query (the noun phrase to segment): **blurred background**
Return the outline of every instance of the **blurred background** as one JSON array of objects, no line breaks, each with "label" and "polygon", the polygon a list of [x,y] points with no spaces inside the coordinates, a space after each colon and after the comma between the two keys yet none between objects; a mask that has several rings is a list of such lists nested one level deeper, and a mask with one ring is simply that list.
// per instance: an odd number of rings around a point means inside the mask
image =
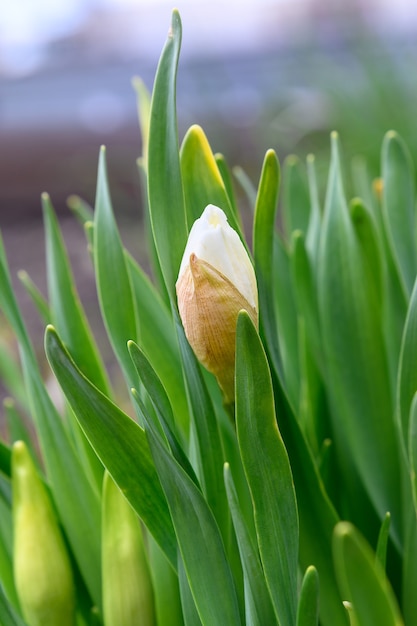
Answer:
[{"label": "blurred background", "polygon": [[[179,0],[177,5],[183,21],[183,41],[178,80],[178,111],[180,139],[191,123],[202,124],[214,151],[223,153],[231,166],[240,165],[256,185],[265,151],[272,146],[283,160],[291,152],[303,157],[311,151],[327,166],[330,130],[339,130],[347,163],[356,154],[367,158],[372,176],[378,173],[380,148],[384,133],[392,128],[401,133],[412,151],[417,154],[417,127],[415,117],[417,97],[416,66],[417,3],[400,0]],[[165,0],[4,0],[0,7],[0,225],[18,295],[24,306],[30,307],[27,296],[16,277],[17,270],[24,267],[43,291],[45,284],[40,194],[48,191],[61,220],[85,307],[96,307],[94,286],[83,234],[67,208],[67,196],[78,194],[93,204],[99,145],[106,144],[113,202],[127,247],[139,258],[144,254],[141,242],[141,189],[135,161],[141,151],[135,94],[130,81],[138,74],[151,91],[156,67],[170,25],[172,3]]]}]

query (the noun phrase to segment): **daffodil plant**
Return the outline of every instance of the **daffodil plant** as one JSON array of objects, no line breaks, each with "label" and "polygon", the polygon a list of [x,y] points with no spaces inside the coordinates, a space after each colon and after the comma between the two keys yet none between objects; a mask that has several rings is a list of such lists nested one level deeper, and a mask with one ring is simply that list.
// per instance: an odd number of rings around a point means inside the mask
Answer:
[{"label": "daffodil plant", "polygon": [[72,208],[84,226],[93,264],[102,319],[126,386],[126,395],[114,391],[76,290],[62,235],[49,196],[41,196],[45,223],[48,295],[46,299],[25,274],[21,277],[45,324],[45,354],[63,396],[63,404],[54,404],[13,291],[4,248],[0,246],[0,307],[3,321],[15,336],[19,360],[1,346],[0,372],[10,396],[3,404],[9,437],[0,443],[0,624],[10,626],[417,626],[417,549],[417,367],[417,251],[414,166],[402,138],[390,131],[383,140],[380,179],[371,182],[365,169],[353,171],[357,197],[348,203],[344,190],[337,135],[332,135],[330,168],[324,199],[318,188],[313,156],[305,164],[290,156],[284,164],[280,220],[277,216],[281,178],[276,152],[267,150],[256,189],[250,245],[246,242],[231,169],[222,155],[214,154],[202,129],[193,125],[179,143],[175,110],[176,78],[181,39],[181,20],[175,10],[150,97],[142,83],[136,80],[143,145],[140,170],[146,191],[147,231],[152,280],[125,249],[120,238],[110,196],[105,149],[101,148],[94,211],[82,199],[72,198]]}]

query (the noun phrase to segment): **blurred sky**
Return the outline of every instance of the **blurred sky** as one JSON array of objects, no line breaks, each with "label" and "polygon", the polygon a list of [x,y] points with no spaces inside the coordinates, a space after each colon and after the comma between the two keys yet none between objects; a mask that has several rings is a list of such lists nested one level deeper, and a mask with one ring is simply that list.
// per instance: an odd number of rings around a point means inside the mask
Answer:
[{"label": "blurred sky", "polygon": [[[0,75],[26,75],[41,66],[47,55],[48,45],[52,41],[70,37],[87,26],[93,31],[95,22],[102,31],[101,45],[111,47],[126,55],[140,53],[150,57],[158,55],[165,37],[167,24],[173,4],[173,0],[3,0],[0,6]],[[249,51],[254,48],[302,36],[311,23],[312,15],[326,21],[326,16],[348,8],[359,10],[372,27],[386,29],[408,29],[416,26],[417,3],[406,0],[301,0],[178,0],[176,5],[182,15],[185,34],[182,54],[221,54],[242,49]]]}]

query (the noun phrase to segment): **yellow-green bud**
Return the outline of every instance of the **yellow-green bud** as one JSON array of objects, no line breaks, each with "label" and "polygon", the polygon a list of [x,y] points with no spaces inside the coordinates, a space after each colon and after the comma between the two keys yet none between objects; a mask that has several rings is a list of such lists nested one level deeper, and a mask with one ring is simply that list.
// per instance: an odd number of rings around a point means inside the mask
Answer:
[{"label": "yellow-green bud", "polygon": [[14,533],[13,560],[15,584],[24,619],[29,626],[75,626],[75,590],[71,565],[62,534],[46,489],[40,478],[26,446],[21,440],[13,445],[12,456],[13,529]]},{"label": "yellow-green bud", "polygon": [[258,297],[255,273],[249,257],[237,233],[231,228],[223,211],[213,205],[208,205],[199,219],[193,224],[184,253],[176,286],[179,312],[187,338],[197,357],[204,366],[215,375],[223,392],[226,404],[234,401],[235,341],[237,316],[240,310],[246,309],[254,324],[258,325]]},{"label": "yellow-green bud", "polygon": [[107,472],[104,477],[103,491],[102,546],[103,615],[106,626],[155,626],[156,622],[153,591],[148,564],[143,542],[142,532],[138,517],[126,499]]}]

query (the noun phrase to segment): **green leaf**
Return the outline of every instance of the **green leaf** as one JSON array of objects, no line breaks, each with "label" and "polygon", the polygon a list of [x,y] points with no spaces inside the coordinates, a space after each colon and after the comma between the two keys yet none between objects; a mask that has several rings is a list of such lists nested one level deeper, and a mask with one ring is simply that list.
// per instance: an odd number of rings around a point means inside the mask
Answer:
[{"label": "green leaf", "polygon": [[186,244],[187,232],[184,198],[181,176],[176,115],[176,75],[181,42],[181,21],[178,11],[174,10],[172,14],[172,21],[167,40],[160,59],[155,79],[151,104],[148,161],[148,192],[150,215],[155,244],[167,290],[173,300],[175,299],[175,285],[183,252]]},{"label": "green leaf", "polygon": [[184,621],[184,626],[201,626],[201,621],[199,617],[191,591],[182,559],[180,553],[178,556],[178,572],[181,595],[181,602]]},{"label": "green leaf", "polygon": [[3,403],[10,441],[12,443],[19,440],[24,441],[32,456],[34,462],[38,464],[38,458],[33,446],[31,437],[26,423],[17,409],[13,399],[6,397]]},{"label": "green leaf", "polygon": [[18,339],[23,373],[30,406],[30,412],[35,422],[47,474],[59,516],[80,569],[90,593],[97,606],[101,605],[100,564],[100,544],[98,530],[101,524],[98,495],[88,480],[83,468],[68,436],[62,419],[46,391],[29,337],[22,318],[13,292],[4,251],[0,241],[0,306],[3,310]]},{"label": "green leaf", "polygon": [[[175,423],[171,405],[165,389],[146,356],[134,342],[129,342],[128,349],[139,376],[148,394],[154,408],[163,431],[167,439],[173,454],[175,458],[196,484],[198,484],[198,480],[195,475],[194,471],[175,434],[177,430]],[[133,393],[134,400],[139,404],[139,408],[142,414],[147,412],[136,389]]]},{"label": "green leaf", "polygon": [[313,563],[316,568],[321,581],[320,620],[324,626],[346,626],[348,622],[346,613],[343,607],[335,579],[331,549],[331,540],[334,527],[338,520],[338,516],[325,490],[319,474],[318,468],[313,459],[311,451],[300,429],[300,425],[282,391],[280,384],[272,369],[276,409],[279,426],[291,461],[291,465],[296,491],[300,530],[300,538],[299,549],[301,567],[306,568]]},{"label": "green leaf", "polygon": [[181,148],[181,168],[186,204],[188,226],[191,227],[195,220],[200,217],[207,205],[212,204],[221,208],[226,214],[230,225],[242,236],[241,230],[229,200],[229,196],[215,158],[203,129],[197,125],[193,125],[188,131],[184,138]]},{"label": "green leaf", "polygon": [[387,512],[381,525],[380,531],[378,537],[376,552],[376,557],[384,570],[386,569],[387,550],[389,537],[389,533],[391,520],[391,516],[389,512]]},{"label": "green leaf", "polygon": [[80,197],[74,194],[68,197],[67,201],[67,205],[77,218],[80,223],[84,226],[86,222],[94,221],[94,211],[92,207],[84,200]]},{"label": "green leaf", "polygon": [[393,257],[394,257],[405,293],[410,294],[412,290],[417,269],[417,249],[415,239],[415,229],[416,225],[415,214],[414,167],[408,150],[402,139],[395,132],[391,131],[385,135],[382,150],[382,164],[381,162],[383,184],[382,203],[382,209],[386,233]]},{"label": "green leaf", "polygon": [[138,109],[139,124],[141,133],[142,145],[142,154],[141,163],[146,173],[147,169],[149,136],[150,111],[151,101],[151,97],[142,79],[138,77],[134,77],[132,81],[133,86],[136,92]]},{"label": "green leaf", "polygon": [[417,373],[415,365],[415,357],[417,346],[417,280],[411,295],[411,296],[404,326],[398,370],[397,393],[397,417],[402,437],[403,451],[408,459],[410,441],[408,443],[410,411],[415,392],[417,391]]},{"label": "green leaf", "polygon": [[4,626],[27,626],[27,625],[10,604],[7,599],[2,585],[0,583],[0,623]]},{"label": "green leaf", "polygon": [[128,382],[129,388],[137,386],[137,376],[127,350],[127,340],[137,340],[137,330],[135,312],[135,305],[126,258],[113,213],[108,183],[104,146],[100,152],[95,209],[94,238],[94,263],[96,274],[96,280],[101,312],[111,344]]},{"label": "green leaf", "polygon": [[286,158],[284,163],[283,174],[283,186],[284,190],[283,207],[284,209],[283,214],[285,241],[289,244],[293,231],[298,230],[307,235],[308,226],[310,219],[310,202],[309,191],[307,186],[306,175],[304,166],[296,156],[291,155]]},{"label": "green leaf", "polygon": [[171,313],[148,278],[131,256],[127,255],[128,264],[135,300],[137,304],[137,313],[139,328],[139,334],[138,343],[146,355],[164,386],[169,397],[175,416],[177,427],[184,437],[188,437],[189,427],[189,414],[179,351],[174,324]]},{"label": "green leaf", "polygon": [[282,377],[282,365],[275,319],[275,311],[271,292],[274,283],[273,268],[273,256],[275,223],[278,204],[278,197],[280,177],[279,163],[274,150],[269,150],[265,156],[257,195],[254,219],[253,230],[254,263],[258,286],[260,326],[261,333],[265,338],[276,371]]},{"label": "green leaf", "polygon": [[63,341],[79,365],[84,374],[104,393],[109,394],[109,386],[104,367],[99,354],[77,292],[63,238],[48,194],[42,194],[42,201],[45,230],[48,291],[51,315],[49,320],[57,329]]},{"label": "green leaf", "polygon": [[184,376],[189,404],[190,413],[192,417],[192,440],[195,446],[196,471],[203,491],[219,525],[225,541],[228,535],[230,518],[227,507],[227,499],[223,477],[223,465],[224,461],[223,448],[212,397],[209,393],[198,362],[187,340],[182,326],[176,313],[176,326],[179,345],[183,364]]},{"label": "green leaf", "polygon": [[11,459],[11,452],[10,447],[0,440],[0,472],[1,472],[8,477],[10,477],[10,473],[11,465],[10,467]]},{"label": "green leaf", "polygon": [[148,534],[148,549],[151,574],[154,592],[155,604],[158,625],[167,624],[174,626],[184,626],[183,611],[182,613],[178,578],[177,574],[158,545],[150,534]]},{"label": "green leaf", "polygon": [[249,317],[245,312],[241,312],[238,319],[237,330],[236,365],[236,421],[239,444],[246,475],[254,504],[255,523],[258,537],[259,549],[265,576],[279,623],[286,626],[295,625],[297,600],[298,536],[298,515],[293,481],[288,456],[277,426],[272,386],[268,363],[258,335]]},{"label": "green leaf", "polygon": [[[401,519],[398,484],[400,484],[398,439],[393,416],[393,397],[386,349],[383,332],[380,270],[374,226],[370,214],[357,202],[350,214],[345,198],[341,176],[337,134],[332,136],[332,155],[318,264],[318,296],[320,323],[323,330],[322,334],[326,384],[330,403],[330,411],[336,451],[348,494],[350,511],[355,510],[365,528],[371,523],[373,512],[371,506],[358,498],[358,482],[363,485],[381,519],[389,509],[393,520],[392,535],[395,541],[401,543]],[[360,474],[360,481],[354,476]]]},{"label": "green leaf", "polygon": [[238,211],[233,185],[232,175],[224,155],[220,153],[216,153],[214,156],[215,160],[223,181],[228,197],[231,209],[232,209],[235,215],[236,220],[240,223],[240,217]]},{"label": "green leaf", "polygon": [[309,190],[310,200],[310,214],[307,232],[306,235],[306,247],[310,257],[315,263],[317,256],[319,245],[322,218],[318,193],[318,186],[315,168],[315,159],[313,155],[309,155],[307,158],[307,170]]},{"label": "green leaf", "polygon": [[352,603],[358,626],[367,626],[375,624],[379,626],[403,626],[403,621],[395,597],[382,569],[369,545],[358,531],[349,522],[340,522],[335,529],[333,541],[333,549],[337,578],[343,597]]},{"label": "green leaf", "polygon": [[[0,584],[0,588],[8,602],[11,612],[13,607],[20,612],[20,605],[16,591],[14,579],[12,549],[13,551],[13,528],[11,506],[11,502],[7,502],[3,497],[0,497]],[[10,483],[7,481],[7,488],[10,489]],[[0,617],[0,623],[3,624],[3,622]]]},{"label": "green leaf", "polygon": [[30,297],[38,312],[41,321],[45,324],[50,323],[51,319],[51,316],[48,302],[44,297],[41,292],[32,280],[26,271],[20,270],[18,274],[19,279],[23,285]]},{"label": "green leaf", "polygon": [[315,567],[311,566],[307,568],[304,576],[300,592],[299,602],[297,612],[297,626],[318,626],[319,610],[319,579],[317,571]]},{"label": "green leaf", "polygon": [[147,421],[146,430],[155,463],[170,509],[179,547],[190,587],[203,626],[217,626],[221,624],[232,624],[238,626],[241,622],[234,583],[217,523],[201,492],[187,474],[170,454],[152,422]]},{"label": "green leaf", "polygon": [[45,346],[47,356],[55,375],[67,398],[81,427],[103,464],[164,551],[171,563],[176,564],[176,543],[166,503],[150,453],[144,431],[95,387],[79,370],[61,342],[55,330],[49,326],[46,331]]},{"label": "green leaf", "polygon": [[265,625],[272,626],[277,623],[269,592],[266,583],[257,545],[253,541],[245,520],[229,465],[226,463],[224,467],[224,475],[229,505],[231,512],[244,574],[246,625],[261,626]]}]

